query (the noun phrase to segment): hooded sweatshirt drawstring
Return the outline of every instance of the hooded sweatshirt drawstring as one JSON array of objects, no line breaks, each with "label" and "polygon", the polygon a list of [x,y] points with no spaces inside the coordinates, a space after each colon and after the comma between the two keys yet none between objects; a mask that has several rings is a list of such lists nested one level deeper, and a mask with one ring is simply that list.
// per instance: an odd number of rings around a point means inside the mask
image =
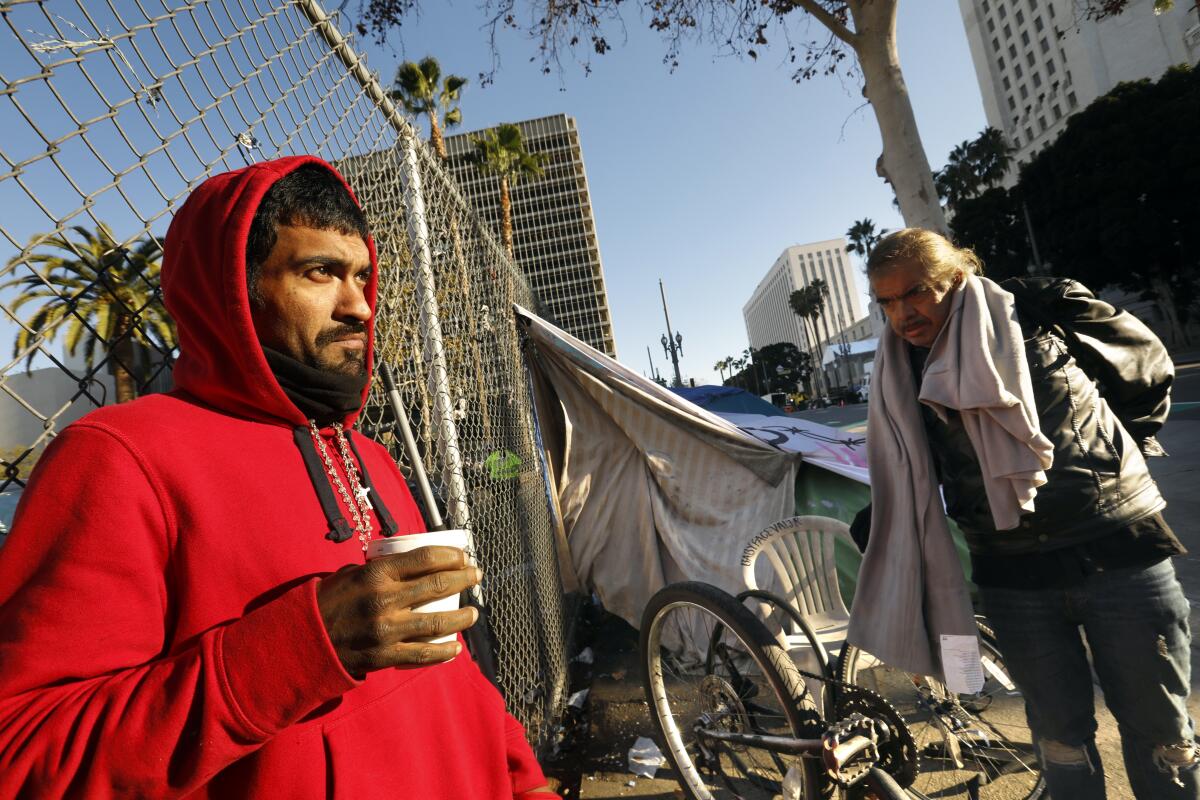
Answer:
[{"label": "hooded sweatshirt drawstring", "polygon": [[[324,536],[338,544],[352,537],[353,529],[343,515],[327,477],[320,458],[307,426],[298,426],[293,429],[294,439],[303,459],[311,483],[318,497],[327,522],[331,528]],[[361,469],[361,457],[355,452],[359,460]]]},{"label": "hooded sweatshirt drawstring", "polygon": [[[293,436],[304,462],[311,483],[317,495],[330,530],[324,536],[337,544],[343,542],[353,536],[353,529],[343,514],[326,474],[308,427],[299,426],[293,429]],[[348,435],[347,439],[357,462],[363,486],[371,491],[372,507],[384,537],[394,536],[398,531],[398,526],[394,518],[387,509],[375,488],[365,467],[365,462],[358,450],[352,435]]]}]

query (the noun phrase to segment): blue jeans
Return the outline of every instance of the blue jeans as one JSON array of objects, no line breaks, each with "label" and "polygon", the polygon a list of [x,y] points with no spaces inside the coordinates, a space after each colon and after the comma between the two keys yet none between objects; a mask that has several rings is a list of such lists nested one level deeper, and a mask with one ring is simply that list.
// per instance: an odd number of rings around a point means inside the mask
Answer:
[{"label": "blue jeans", "polygon": [[1104,773],[1095,744],[1096,729],[1091,674],[1080,631],[1087,637],[1094,666],[1108,706],[1119,724],[1124,760],[1133,791],[1138,800],[1200,800],[1200,785],[1193,747],[1194,729],[1185,707],[1190,685],[1189,606],[1169,558],[1149,568],[1102,571],[1089,576],[1080,584],[1064,589],[1033,590],[980,587],[982,602],[1011,675],[1024,695],[1030,726],[1038,745],[1048,789],[1055,800],[1104,800]]}]

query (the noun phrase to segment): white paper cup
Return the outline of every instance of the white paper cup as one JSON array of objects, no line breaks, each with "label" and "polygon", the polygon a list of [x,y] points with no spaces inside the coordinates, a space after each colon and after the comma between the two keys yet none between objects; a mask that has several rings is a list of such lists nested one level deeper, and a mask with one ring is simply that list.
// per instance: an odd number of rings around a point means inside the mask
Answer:
[{"label": "white paper cup", "polygon": [[[445,546],[466,549],[468,538],[467,531],[462,529],[445,530],[393,536],[373,539],[369,542],[366,555],[368,560],[383,556],[411,551],[426,546]],[[459,594],[455,594],[417,606],[414,610],[423,613],[452,611],[459,609]],[[457,634],[450,634],[430,641],[434,643],[443,643],[455,641]]]}]

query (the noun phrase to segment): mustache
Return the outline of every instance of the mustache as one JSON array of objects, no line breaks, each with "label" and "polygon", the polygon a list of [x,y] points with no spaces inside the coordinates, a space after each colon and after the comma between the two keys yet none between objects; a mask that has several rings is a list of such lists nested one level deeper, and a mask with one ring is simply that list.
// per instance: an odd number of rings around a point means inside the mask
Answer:
[{"label": "mustache", "polygon": [[356,323],[344,323],[323,331],[318,334],[315,339],[316,346],[325,346],[331,344],[337,340],[350,335],[367,334],[368,330],[368,325],[364,322]]}]

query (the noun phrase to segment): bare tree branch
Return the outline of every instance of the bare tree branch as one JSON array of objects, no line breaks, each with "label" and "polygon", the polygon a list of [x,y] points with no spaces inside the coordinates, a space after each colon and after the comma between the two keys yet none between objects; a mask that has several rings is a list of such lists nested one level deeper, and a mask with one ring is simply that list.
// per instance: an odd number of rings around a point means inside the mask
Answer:
[{"label": "bare tree branch", "polygon": [[813,0],[791,0],[792,4],[801,8],[813,16],[834,35],[852,48],[856,48],[858,40],[857,34],[851,30],[833,14]]}]

